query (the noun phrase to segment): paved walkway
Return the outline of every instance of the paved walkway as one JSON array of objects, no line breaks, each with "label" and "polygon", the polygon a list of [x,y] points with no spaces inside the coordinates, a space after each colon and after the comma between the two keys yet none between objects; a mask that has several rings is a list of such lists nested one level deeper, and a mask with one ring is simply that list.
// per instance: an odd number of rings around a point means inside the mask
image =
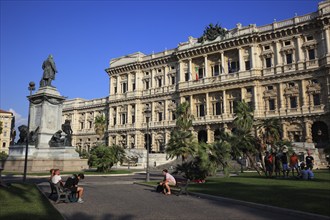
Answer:
[{"label": "paved walkway", "polygon": [[[170,219],[183,220],[187,219],[191,220],[224,219],[277,219],[275,220],[313,219],[308,216],[305,218],[299,215],[281,210],[271,210],[247,206],[241,203],[230,201],[204,198],[183,195],[179,196],[172,195],[168,196],[155,192],[154,189],[147,186],[133,184],[133,181],[141,179],[138,175],[133,177],[88,177],[81,182],[85,190],[84,204],[74,203],[67,204],[63,203],[56,204],[52,201],[54,205],[67,220],[106,220],[110,219],[131,220],[140,219],[153,220]],[[49,183],[38,184],[48,197],[49,193]]]}]

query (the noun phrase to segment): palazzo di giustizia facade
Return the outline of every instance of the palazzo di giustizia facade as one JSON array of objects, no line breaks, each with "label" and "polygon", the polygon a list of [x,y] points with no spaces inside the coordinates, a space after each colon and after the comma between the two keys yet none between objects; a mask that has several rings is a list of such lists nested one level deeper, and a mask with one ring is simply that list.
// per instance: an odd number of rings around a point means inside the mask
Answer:
[{"label": "palazzo di giustizia facade", "polygon": [[223,37],[219,37],[212,41],[207,40],[199,44],[196,38],[190,37],[188,41],[180,44],[173,49],[149,55],[139,52],[112,59],[106,71],[109,76],[109,97],[91,100],[75,99],[66,101],[63,110],[63,120],[67,119],[71,120],[74,136],[73,145],[79,148],[88,150],[100,141],[94,130],[94,119],[96,115],[104,114],[108,122],[106,134],[107,145],[118,144],[130,149],[144,150],[146,146],[147,128],[145,109],[151,108],[151,116],[149,124],[150,144],[151,152],[163,152],[170,137],[170,133],[175,125],[175,109],[179,103],[186,101],[190,103],[190,110],[195,118],[193,125],[196,138],[212,143],[217,135],[219,128],[230,129],[234,118],[234,108],[237,101],[244,100],[254,109],[254,116],[256,120],[274,117],[281,119],[283,131],[282,138],[295,142],[314,143],[320,146],[329,139],[330,115],[330,75],[329,71],[330,61],[330,1],[320,2],[316,12],[261,26],[252,25],[244,26],[238,24]]}]

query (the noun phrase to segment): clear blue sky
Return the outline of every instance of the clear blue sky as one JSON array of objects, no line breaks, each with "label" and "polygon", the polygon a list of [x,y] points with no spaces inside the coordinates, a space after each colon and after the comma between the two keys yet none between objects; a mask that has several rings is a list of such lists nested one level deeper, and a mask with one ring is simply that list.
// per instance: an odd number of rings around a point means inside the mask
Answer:
[{"label": "clear blue sky", "polygon": [[189,36],[200,37],[205,27],[210,23],[219,23],[223,28],[232,29],[238,22],[245,26],[251,24],[263,25],[272,23],[274,19],[278,21],[292,18],[295,14],[302,15],[317,11],[318,0],[283,0],[269,1],[265,0],[251,1],[222,0],[204,1],[187,1],[183,0],[173,1],[124,1],[68,1],[17,1],[13,0],[7,1],[1,0],[1,19],[0,102],[0,109],[14,111],[16,115],[16,126],[26,121],[28,110],[28,102],[26,96],[30,94],[27,88],[30,81],[34,81],[39,89],[39,82],[42,76],[42,63],[49,54],[53,55],[58,71],[56,78],[52,83],[62,95],[70,98],[82,98],[89,99],[107,97],[109,89],[109,78],[104,70],[109,67],[110,59],[139,51],[148,54],[162,51],[166,48],[171,49],[177,47],[178,43],[187,41]]}]

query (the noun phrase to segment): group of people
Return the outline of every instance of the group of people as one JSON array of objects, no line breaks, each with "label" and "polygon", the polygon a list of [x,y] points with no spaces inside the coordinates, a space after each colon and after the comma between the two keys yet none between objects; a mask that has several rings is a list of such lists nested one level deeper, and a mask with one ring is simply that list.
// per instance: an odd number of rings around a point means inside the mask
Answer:
[{"label": "group of people", "polygon": [[[285,178],[289,176],[290,171],[292,171],[292,176],[297,177],[305,180],[309,180],[314,178],[313,168],[314,162],[314,158],[312,157],[310,152],[308,152],[308,156],[306,156],[305,161],[299,161],[298,155],[294,152],[288,157],[287,153],[286,152],[278,153],[273,153],[273,154],[267,151],[264,160],[265,168],[267,177],[271,177],[273,176],[273,172],[275,172],[276,177],[280,177],[282,172],[284,178],[285,176]],[[298,174],[295,176],[295,170]]]},{"label": "group of people", "polygon": [[78,187],[79,180],[84,179],[84,173],[74,174],[70,177],[64,182],[63,181],[61,176],[60,175],[60,170],[58,169],[51,169],[50,172],[51,173],[50,180],[52,183],[57,185],[65,190],[69,190],[78,198],[77,202],[79,203],[83,203],[84,202],[82,198],[84,190],[83,187],[79,186]]}]

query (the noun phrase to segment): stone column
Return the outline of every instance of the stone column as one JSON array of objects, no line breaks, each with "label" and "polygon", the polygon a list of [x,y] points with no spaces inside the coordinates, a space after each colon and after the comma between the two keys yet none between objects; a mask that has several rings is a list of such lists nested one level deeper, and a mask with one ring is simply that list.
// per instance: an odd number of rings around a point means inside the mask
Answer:
[{"label": "stone column", "polygon": [[307,112],[308,110],[308,106],[306,98],[307,95],[306,90],[306,82],[305,80],[301,80],[301,87],[300,92],[301,90],[300,95],[302,100],[301,107],[301,108],[303,112]]},{"label": "stone column", "polygon": [[163,77],[164,75],[164,81],[163,79],[164,86],[167,86],[165,87],[169,86],[170,79],[169,78],[168,74],[169,70],[169,66],[164,66],[163,68],[164,72]]},{"label": "stone column", "polygon": [[192,64],[192,59],[188,59],[189,64],[188,69],[189,67],[189,80],[193,80],[192,73],[193,75]]},{"label": "stone column", "polygon": [[184,75],[183,62],[181,59],[179,62],[178,60],[179,67],[179,71],[177,72],[177,76],[176,76],[178,80],[178,82],[184,82]]},{"label": "stone column", "polygon": [[330,52],[330,41],[329,43],[330,36],[329,27],[324,27],[323,31],[324,29],[323,35],[324,33],[324,37],[323,41],[324,39],[325,49],[325,53],[328,55]]},{"label": "stone column", "polygon": [[204,78],[205,78],[209,77],[208,68],[208,64],[207,55],[204,55],[204,71],[205,71],[203,79]]},{"label": "stone column", "polygon": [[210,143],[214,142],[210,139],[212,139],[211,135],[212,137],[212,132],[210,126],[211,125],[206,125],[207,137],[207,142],[205,143]]},{"label": "stone column", "polygon": [[312,121],[307,119],[304,120],[305,128],[305,141],[308,143],[312,143]]},{"label": "stone column", "polygon": [[301,36],[297,36],[296,39],[296,61],[298,69],[299,70],[304,68],[304,57],[302,51],[303,53],[302,47],[301,49],[302,44],[301,39],[302,41]]},{"label": "stone column", "polygon": [[283,115],[284,114],[286,109],[285,110],[286,97],[282,94],[284,94],[283,90],[283,86],[282,83],[279,83],[278,86],[279,90],[278,93],[280,100],[279,98],[280,102],[280,104],[279,108],[280,106],[279,110],[281,115]]},{"label": "stone column", "polygon": [[223,90],[223,108],[224,112],[223,113],[226,118],[227,115],[227,103],[226,92],[227,91]]},{"label": "stone column", "polygon": [[242,72],[240,71],[245,71],[245,64],[243,54],[244,51],[243,48],[238,48],[239,62],[239,71]]},{"label": "stone column", "polygon": [[209,110],[210,111],[209,93],[208,92],[205,94],[206,98],[205,101],[206,99],[206,118],[209,118],[210,114]]},{"label": "stone column", "polygon": [[283,138],[284,140],[288,140],[287,131],[287,122],[283,122],[282,124]]},{"label": "stone column", "polygon": [[127,76],[127,92],[131,92],[132,90],[132,86],[131,83],[132,85],[131,80],[131,73],[128,73]]},{"label": "stone column", "polygon": [[150,71],[151,71],[150,86],[151,89],[154,89],[156,87],[155,78],[154,79],[156,71],[155,69],[151,69]]},{"label": "stone column", "polygon": [[117,90],[117,94],[121,93],[120,81],[119,83],[120,79],[120,77],[118,74],[116,84]]},{"label": "stone column", "polygon": [[275,69],[277,74],[282,73],[282,71],[283,61],[282,56],[280,52],[281,47],[281,43],[277,41],[275,43],[275,55],[274,59],[275,65]]},{"label": "stone column", "polygon": [[220,53],[221,61],[221,68],[220,69],[222,70],[220,70],[222,74],[225,74],[225,65],[224,56],[224,52],[222,52]]},{"label": "stone column", "polygon": [[193,114],[193,96],[191,95],[189,96],[190,108],[189,106],[190,110],[190,114],[194,115]]},{"label": "stone column", "polygon": [[251,46],[250,47],[250,60],[251,64],[250,62],[251,67],[251,71],[252,70],[256,68],[255,57],[254,55],[255,51],[254,45],[253,45]]},{"label": "stone column", "polygon": [[163,120],[169,121],[170,118],[168,114],[168,102],[169,104],[168,100],[164,100],[164,116]]},{"label": "stone column", "polygon": [[241,90],[241,101],[245,100],[246,90],[246,88],[242,87]]},{"label": "stone column", "polygon": [[253,88],[253,92],[254,108],[255,116],[258,116],[260,111],[262,110],[258,108],[262,107],[260,106],[259,105],[258,89],[259,85],[256,84]]}]

